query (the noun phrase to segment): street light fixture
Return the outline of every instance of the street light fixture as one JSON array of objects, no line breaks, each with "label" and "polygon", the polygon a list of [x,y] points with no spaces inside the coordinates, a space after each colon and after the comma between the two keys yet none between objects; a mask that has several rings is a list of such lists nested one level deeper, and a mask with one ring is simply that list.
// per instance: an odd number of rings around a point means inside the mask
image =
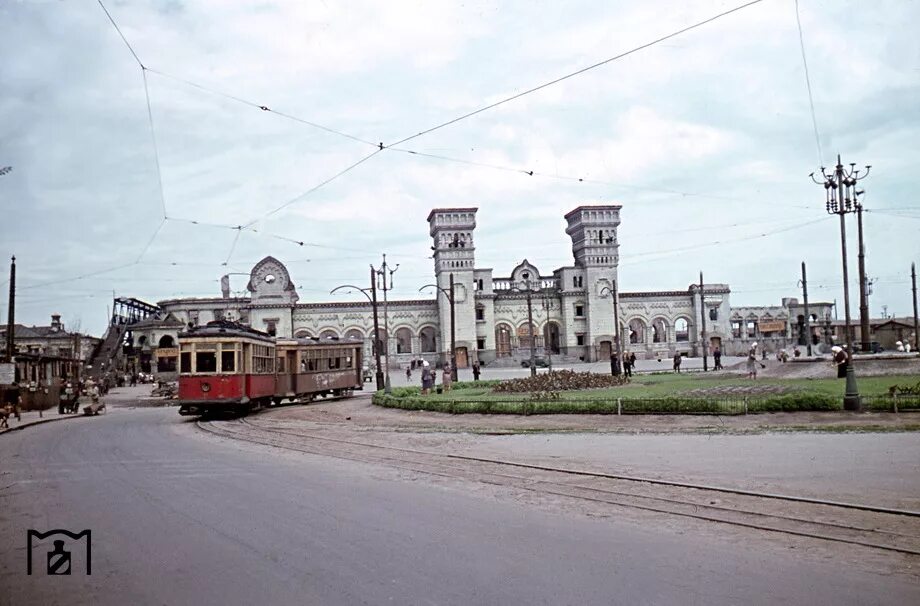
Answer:
[{"label": "street light fixture", "polygon": [[809,175],[815,183],[823,186],[826,191],[826,210],[828,214],[837,214],[840,218],[841,247],[843,275],[843,290],[845,314],[845,341],[847,345],[846,387],[844,399],[844,410],[858,411],[862,409],[853,364],[853,341],[851,333],[851,320],[849,294],[845,218],[846,213],[859,212],[861,206],[856,198],[863,193],[856,190],[857,182],[868,175],[871,166],[867,165],[865,174],[860,177],[859,171],[854,169],[855,164],[851,164],[850,171],[845,171],[838,154],[838,162],[833,173],[828,174],[824,167],[820,168],[824,181],[816,180],[813,172]]},{"label": "street light fixture", "polygon": [[[380,353],[378,345],[379,337],[379,326],[377,312],[376,292],[374,286],[374,273],[371,269],[372,288],[361,288],[357,286],[347,284],[339,286],[331,290],[330,294],[343,289],[351,289],[346,292],[357,291],[365,295],[372,304],[374,319],[374,343],[373,347],[376,363],[376,371],[375,375],[377,390],[384,389],[385,385],[381,366]],[[367,293],[371,290],[371,294]]]},{"label": "street light fixture", "polygon": [[435,288],[446,296],[450,306],[451,338],[451,351],[450,358],[452,381],[458,381],[458,372],[456,362],[456,342],[455,319],[455,287],[454,273],[449,274],[450,285],[449,290],[434,284],[428,284],[419,288],[419,292],[427,288]]},{"label": "street light fixture", "polygon": [[532,292],[533,294],[532,282],[529,277],[529,273],[525,273],[523,282],[522,280],[521,284],[527,287],[523,288],[516,286],[512,286],[507,290],[514,292],[524,293],[526,296],[528,312],[528,319],[530,338],[530,369],[532,378],[536,376],[535,349],[535,338],[532,308]]},{"label": "street light fixture", "polygon": [[614,322],[614,336],[616,343],[618,359],[618,364],[623,364],[623,354],[622,341],[620,333],[618,314],[618,300],[617,279],[612,279],[612,288],[604,286],[599,293],[602,297],[605,293],[605,292],[611,295],[613,300]]}]

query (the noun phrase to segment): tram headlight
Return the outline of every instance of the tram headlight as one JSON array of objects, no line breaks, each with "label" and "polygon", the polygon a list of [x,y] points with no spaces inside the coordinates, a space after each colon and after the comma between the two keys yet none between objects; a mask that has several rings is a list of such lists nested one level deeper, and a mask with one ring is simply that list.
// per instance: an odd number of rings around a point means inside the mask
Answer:
[{"label": "tram headlight", "polygon": [[211,387],[209,383],[207,382],[202,382],[200,385],[201,390],[206,393],[210,391]]}]

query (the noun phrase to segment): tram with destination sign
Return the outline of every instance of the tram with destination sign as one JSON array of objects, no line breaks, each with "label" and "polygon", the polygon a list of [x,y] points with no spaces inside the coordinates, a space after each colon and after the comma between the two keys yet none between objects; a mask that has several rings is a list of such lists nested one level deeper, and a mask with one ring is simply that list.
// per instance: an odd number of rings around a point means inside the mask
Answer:
[{"label": "tram with destination sign", "polygon": [[279,404],[286,400],[292,402],[308,402],[318,397],[351,395],[354,389],[363,389],[362,372],[363,341],[357,339],[277,338],[238,323],[217,320],[204,326],[192,328],[179,335],[179,395],[180,415],[244,414],[263,407]]}]

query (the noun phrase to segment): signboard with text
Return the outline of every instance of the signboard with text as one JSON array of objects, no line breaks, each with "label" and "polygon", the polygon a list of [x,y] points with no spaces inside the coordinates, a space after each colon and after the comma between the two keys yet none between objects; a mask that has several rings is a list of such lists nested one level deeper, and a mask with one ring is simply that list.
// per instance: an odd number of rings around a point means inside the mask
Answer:
[{"label": "signboard with text", "polygon": [[759,329],[761,333],[774,332],[786,332],[786,325],[785,321],[781,320],[776,321],[762,321],[759,325]]},{"label": "signboard with text", "polygon": [[15,365],[11,363],[0,363],[0,385],[12,385],[15,381]]}]

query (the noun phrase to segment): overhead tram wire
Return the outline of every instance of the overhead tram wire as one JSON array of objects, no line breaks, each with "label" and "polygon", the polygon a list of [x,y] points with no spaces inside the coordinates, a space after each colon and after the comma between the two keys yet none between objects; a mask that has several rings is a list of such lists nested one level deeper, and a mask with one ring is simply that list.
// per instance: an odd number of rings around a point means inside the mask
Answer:
[{"label": "overhead tram wire", "polygon": [[823,153],[820,141],[819,129],[817,123],[812,90],[808,66],[806,56],[803,31],[800,16],[799,1],[795,0],[794,4],[798,29],[800,45],[808,96],[811,115],[818,158],[818,166],[823,166]]},{"label": "overhead tram wire", "polygon": [[673,32],[614,56],[562,76],[529,89],[449,120],[399,140],[385,147],[393,147],[451,125],[504,104],[608,64],[650,47],[698,28],[734,13],[762,2],[764,0],[753,0]]},{"label": "overhead tram wire", "polygon": [[140,66],[142,70],[146,69],[144,65],[139,58],[137,54],[122,32],[120,28],[101,0],[96,0],[119,35],[139,66]]},{"label": "overhead tram wire", "polygon": [[155,129],[153,117],[147,78],[147,69],[142,65],[142,72],[147,110],[151,136],[154,153],[156,170],[159,187],[159,191],[164,221],[167,216],[167,211],[164,193],[161,168]]},{"label": "overhead tram wire", "polygon": [[145,68],[150,72],[165,78],[173,80],[208,93],[222,97],[246,105],[264,112],[270,113],[329,133],[374,147],[379,149],[379,144],[345,132],[271,108],[267,105],[247,100],[243,98],[167,73],[151,68]]},{"label": "overhead tram wire", "polygon": [[139,263],[151,246],[167,220],[165,216],[160,221],[154,232],[140,253],[136,258],[135,263]]}]

